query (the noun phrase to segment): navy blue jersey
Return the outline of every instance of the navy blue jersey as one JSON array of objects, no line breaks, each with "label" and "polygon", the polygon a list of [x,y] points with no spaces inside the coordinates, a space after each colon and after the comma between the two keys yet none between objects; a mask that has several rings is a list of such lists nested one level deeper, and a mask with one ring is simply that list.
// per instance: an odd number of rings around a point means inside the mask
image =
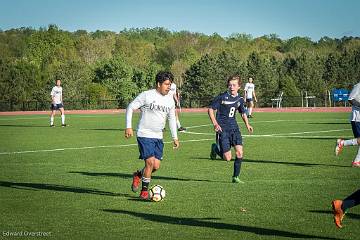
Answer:
[{"label": "navy blue jersey", "polygon": [[244,100],[239,94],[235,97],[233,96],[228,92],[224,92],[216,97],[212,102],[210,106],[211,109],[217,110],[216,116],[216,120],[223,130],[237,129],[238,125],[236,121],[236,114],[237,110],[240,114],[245,113]]}]

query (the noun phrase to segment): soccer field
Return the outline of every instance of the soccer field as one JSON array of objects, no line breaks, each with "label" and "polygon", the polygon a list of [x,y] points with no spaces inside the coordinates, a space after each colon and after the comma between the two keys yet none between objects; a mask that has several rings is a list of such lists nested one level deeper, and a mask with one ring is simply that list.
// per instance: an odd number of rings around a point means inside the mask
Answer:
[{"label": "soccer field", "polygon": [[20,235],[42,235],[41,239],[262,239],[360,239],[360,206],[352,208],[345,216],[342,229],[336,229],[332,219],[331,201],[336,198],[342,199],[360,187],[360,169],[351,167],[351,162],[357,151],[356,147],[345,148],[339,157],[334,157],[334,145],[338,137],[352,138],[351,126],[348,121],[349,113],[258,113],[250,120],[255,132],[250,137],[241,121],[240,125],[244,139],[244,159],[241,175],[242,185],[230,182],[234,163],[209,159],[210,147],[215,138],[207,113],[181,113],[181,122],[189,131],[179,134],[181,144],[179,150],[172,150],[169,129],[165,133],[164,159],[160,169],[153,177],[151,184],[160,184],[165,188],[167,196],[163,202],[158,203],[141,201],[130,189],[133,171],[143,167],[143,161],[139,160],[136,138],[125,140],[124,135],[125,115],[67,115],[67,122],[71,126],[60,128],[60,116],[56,116],[55,128],[49,128],[49,117],[44,115],[22,116],[0,116],[0,239],[19,239]]}]

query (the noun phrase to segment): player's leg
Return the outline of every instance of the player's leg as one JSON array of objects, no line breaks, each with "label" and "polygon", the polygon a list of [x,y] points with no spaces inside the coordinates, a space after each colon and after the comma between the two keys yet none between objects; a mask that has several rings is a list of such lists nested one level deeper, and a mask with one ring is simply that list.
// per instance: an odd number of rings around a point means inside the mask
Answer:
[{"label": "player's leg", "polygon": [[64,127],[66,126],[65,121],[65,114],[64,109],[62,103],[61,106],[59,109],[61,113],[61,119],[63,128]]},{"label": "player's leg", "polygon": [[229,162],[229,160],[230,162],[232,157],[231,152],[231,143],[230,138],[231,136],[229,132],[223,130],[223,131],[219,133],[219,144],[221,152],[218,153],[221,153],[222,151],[222,159],[223,159]]},{"label": "player's leg", "polygon": [[235,159],[234,163],[233,180],[234,183],[239,183],[241,182],[239,178],[241,170],[241,167],[243,159],[243,148],[242,137],[240,132],[239,129],[236,129],[232,134],[231,140],[232,140],[231,144],[234,146],[235,150]]},{"label": "player's leg", "polygon": [[222,149],[220,145],[220,138],[221,138],[219,133],[216,133],[216,143],[213,143],[211,146],[210,158],[213,160],[215,160],[217,155],[221,158],[223,158],[223,153]]},{"label": "player's leg", "polygon": [[249,116],[250,102],[250,100],[248,99],[246,99],[246,115]]},{"label": "player's leg", "polygon": [[56,113],[56,105],[52,104],[51,103],[51,108],[50,123],[50,127],[54,127],[55,126],[54,123],[54,117]]},{"label": "player's leg", "polygon": [[145,160],[145,165],[141,181],[142,181],[142,189],[140,195],[141,198],[144,199],[148,199],[148,190],[151,179],[151,175],[154,169],[155,164],[156,166],[156,161],[157,159],[153,156],[148,158]]},{"label": "player's leg", "polygon": [[249,103],[248,117],[251,118],[252,118],[252,112],[254,105],[253,101],[251,99]]},{"label": "player's leg", "polygon": [[334,217],[334,222],[337,227],[340,228],[342,227],[342,221],[346,211],[351,208],[360,204],[360,189],[359,189],[353,193],[349,196],[347,197],[343,200],[336,200],[332,201],[332,205]]},{"label": "player's leg", "polygon": [[147,159],[154,156],[153,151],[155,144],[150,138],[137,137],[138,146],[140,155],[139,158],[140,159],[144,160],[145,167],[142,170],[138,170],[133,173],[133,179],[132,183],[131,188],[133,192],[137,192],[139,188],[140,184],[146,168],[146,159]]},{"label": "player's leg", "polygon": [[[360,144],[360,124],[359,122],[351,121],[351,124],[354,137],[353,139],[343,140],[345,139],[337,139],[336,145],[335,148],[335,155],[338,156],[342,151],[344,146],[356,146]],[[359,156],[359,153],[358,154]]]},{"label": "player's leg", "polygon": [[182,132],[186,131],[186,128],[182,127],[181,123],[180,123],[178,110],[177,108],[175,112],[176,118],[177,128],[179,132]]},{"label": "player's leg", "polygon": [[[353,139],[354,146],[355,145],[359,145],[360,137],[360,122],[358,122],[352,121],[351,123],[354,136],[357,139]],[[359,146],[357,154],[355,158],[352,163],[352,166],[355,167],[360,167],[360,148]],[[344,140],[344,144],[345,146],[345,142]]]},{"label": "player's leg", "polygon": [[241,170],[241,167],[243,159],[243,146],[241,145],[236,145],[235,147],[236,157],[234,163],[233,180],[233,182],[237,183],[241,182],[239,178]]}]

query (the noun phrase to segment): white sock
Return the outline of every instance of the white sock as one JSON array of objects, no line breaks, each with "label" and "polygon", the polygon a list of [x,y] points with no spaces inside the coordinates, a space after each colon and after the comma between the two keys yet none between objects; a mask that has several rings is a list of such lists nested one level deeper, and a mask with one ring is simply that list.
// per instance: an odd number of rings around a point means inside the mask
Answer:
[{"label": "white sock", "polygon": [[357,154],[354,161],[352,162],[360,162],[360,148],[359,146]]},{"label": "white sock", "polygon": [[353,139],[345,140],[344,141],[344,146],[353,146],[358,145],[358,143],[356,138]]},{"label": "white sock", "polygon": [[54,116],[51,116],[50,119],[50,125],[53,125],[54,121]]},{"label": "white sock", "polygon": [[253,114],[252,113],[252,108],[249,108],[249,115]]},{"label": "white sock", "polygon": [[181,125],[179,120],[178,118],[176,124],[177,122],[177,128],[181,128]]},{"label": "white sock", "polygon": [[63,126],[65,123],[65,115],[63,115],[65,114],[61,115],[61,119]]}]

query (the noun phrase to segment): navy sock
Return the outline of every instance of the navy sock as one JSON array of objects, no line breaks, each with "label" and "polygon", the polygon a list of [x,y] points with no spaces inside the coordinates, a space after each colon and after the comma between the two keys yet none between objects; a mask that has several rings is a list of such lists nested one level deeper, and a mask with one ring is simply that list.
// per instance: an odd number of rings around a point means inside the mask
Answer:
[{"label": "navy sock", "polygon": [[147,191],[148,189],[149,184],[151,179],[149,178],[142,177],[142,191]]},{"label": "navy sock", "polygon": [[234,163],[234,170],[233,177],[236,177],[240,175],[242,160],[242,158],[237,158],[236,156]]},{"label": "navy sock", "polygon": [[344,211],[355,206],[360,204],[360,189],[359,189],[353,193],[349,196],[344,199],[342,204],[342,208]]}]

